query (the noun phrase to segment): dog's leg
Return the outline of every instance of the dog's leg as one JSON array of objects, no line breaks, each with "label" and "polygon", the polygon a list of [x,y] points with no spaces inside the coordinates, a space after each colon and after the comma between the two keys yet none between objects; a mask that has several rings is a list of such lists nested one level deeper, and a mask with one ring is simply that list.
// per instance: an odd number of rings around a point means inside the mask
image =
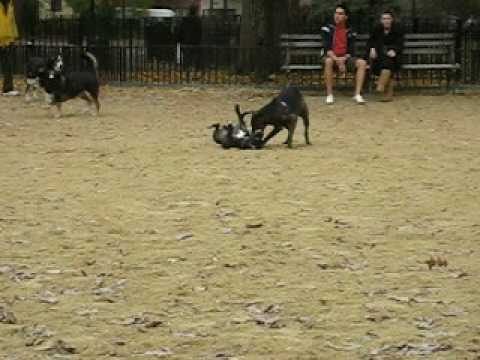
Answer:
[{"label": "dog's leg", "polygon": [[44,101],[46,103],[42,105],[42,108],[46,109],[51,107],[53,103],[53,95],[46,92],[44,92]]},{"label": "dog's leg", "polygon": [[98,116],[100,108],[100,102],[99,104],[98,97],[96,96],[92,96],[93,101],[95,105],[96,111],[95,116]]},{"label": "dog's leg", "polygon": [[60,119],[62,116],[61,106],[61,102],[56,102],[55,104],[56,112],[54,116],[55,118]]},{"label": "dog's leg", "polygon": [[282,130],[282,127],[280,126],[275,126],[271,132],[267,135],[263,141],[263,145],[265,145],[268,141]]},{"label": "dog's leg", "polygon": [[26,102],[30,102],[32,100],[31,91],[31,86],[27,81],[27,86],[25,92],[25,100]]},{"label": "dog's leg", "polygon": [[296,128],[297,122],[297,116],[295,115],[291,115],[289,116],[288,127],[288,136],[287,141],[289,149],[290,148],[292,148],[293,138],[294,133]]},{"label": "dog's leg", "polygon": [[40,89],[39,84],[38,82],[33,85],[33,98],[36,100],[40,99],[39,98],[39,93]]},{"label": "dog's leg", "polygon": [[80,94],[79,97],[87,102],[87,104],[88,108],[86,112],[91,112],[91,109],[92,101],[87,92],[84,92]]},{"label": "dog's leg", "polygon": [[53,100],[55,100],[54,95],[49,93],[45,93],[45,102],[49,105],[53,105],[55,101]]},{"label": "dog's leg", "polygon": [[87,90],[88,94],[89,95],[92,102],[94,103],[95,107],[95,113],[93,113],[94,116],[98,116],[100,108],[100,104],[98,98],[99,95],[98,90],[93,89],[91,90]]},{"label": "dog's leg", "polygon": [[311,143],[309,137],[309,114],[307,109],[305,112],[305,113],[300,115],[301,118],[302,116],[304,127],[304,131],[305,141],[307,145],[311,145]]}]

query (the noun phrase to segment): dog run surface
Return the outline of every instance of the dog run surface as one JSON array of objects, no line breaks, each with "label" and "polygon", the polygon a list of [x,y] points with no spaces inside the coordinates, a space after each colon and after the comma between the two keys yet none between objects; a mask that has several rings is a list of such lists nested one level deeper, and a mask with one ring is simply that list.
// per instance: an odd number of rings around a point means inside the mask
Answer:
[{"label": "dog run surface", "polygon": [[[303,124],[299,121],[292,151],[280,143],[286,138],[285,130],[261,151],[224,150],[213,142],[208,125],[235,119],[233,105],[239,102],[243,111],[261,107],[275,93],[249,89],[157,89],[104,87],[101,99],[102,109],[98,119],[81,113],[85,105],[78,99],[64,105],[64,117],[58,122],[39,103],[26,105],[22,98],[0,98],[1,201],[0,206],[0,359],[14,360],[66,358],[84,360],[169,358],[174,359],[477,359],[480,355],[480,261],[480,155],[480,103],[475,96],[400,96],[392,104],[370,103],[362,107],[339,95],[333,107],[324,106],[322,96],[306,94],[311,113],[311,146],[304,146]],[[448,260],[448,266],[426,265],[431,256]]]}]

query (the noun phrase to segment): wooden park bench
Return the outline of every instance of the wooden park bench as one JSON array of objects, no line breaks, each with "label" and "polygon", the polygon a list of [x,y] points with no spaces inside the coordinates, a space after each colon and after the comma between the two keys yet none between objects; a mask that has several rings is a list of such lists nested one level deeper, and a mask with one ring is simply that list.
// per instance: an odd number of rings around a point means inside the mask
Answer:
[{"label": "wooden park bench", "polygon": [[419,71],[428,72],[432,76],[439,72],[447,74],[447,88],[449,87],[452,79],[456,82],[458,81],[458,74],[461,67],[456,61],[455,53],[456,51],[456,35],[453,33],[428,33],[426,34],[406,34],[403,55],[403,61],[402,72],[408,72]]},{"label": "wooden park bench", "polygon": [[[295,70],[321,70],[323,67],[323,57],[325,54],[323,47],[323,40],[321,34],[281,34],[281,47],[284,51],[285,55],[285,60],[282,69],[288,72]],[[356,52],[363,55],[365,53],[366,43],[368,39],[368,35],[357,35],[356,46]]]},{"label": "wooden park bench", "polygon": [[[447,72],[447,86],[449,86],[452,78],[451,74],[456,74],[460,68],[460,64],[456,63],[455,58],[455,51],[456,47],[455,34],[451,33],[429,33],[427,34],[406,34],[404,46],[402,71],[407,72],[420,71],[429,72],[431,77],[435,72]],[[284,53],[284,61],[281,69],[288,72],[305,70],[320,71],[323,67],[323,60],[324,52],[321,34],[281,34],[280,45]],[[357,34],[356,49],[357,55],[362,56],[366,54],[366,45],[369,34]]]}]

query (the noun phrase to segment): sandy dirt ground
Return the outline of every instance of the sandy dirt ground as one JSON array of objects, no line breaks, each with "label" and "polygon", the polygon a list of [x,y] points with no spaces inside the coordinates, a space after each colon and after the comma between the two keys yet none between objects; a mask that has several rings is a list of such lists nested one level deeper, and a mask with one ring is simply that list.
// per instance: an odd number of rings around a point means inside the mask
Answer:
[{"label": "sandy dirt ground", "polygon": [[[480,104],[478,96],[399,96],[393,104],[371,103],[361,107],[341,95],[333,107],[324,106],[322,97],[312,92],[305,96],[311,112],[311,146],[304,146],[303,127],[300,121],[293,151],[281,144],[286,134],[282,133],[262,151],[225,150],[213,143],[208,125],[234,119],[233,106],[238,102],[244,110],[257,108],[268,101],[274,92],[240,88],[178,89],[102,88],[102,110],[98,119],[82,113],[85,107],[80,99],[66,104],[62,120],[53,119],[40,103],[25,104],[22,98],[0,98],[0,360],[58,359],[274,359],[480,359],[480,192]],[[432,255],[439,262],[430,269],[426,263]]]}]

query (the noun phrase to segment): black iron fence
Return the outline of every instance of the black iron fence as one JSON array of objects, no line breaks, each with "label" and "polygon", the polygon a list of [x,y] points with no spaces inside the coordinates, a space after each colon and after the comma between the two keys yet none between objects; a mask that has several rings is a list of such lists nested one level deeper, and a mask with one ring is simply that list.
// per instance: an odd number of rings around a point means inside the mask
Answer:
[{"label": "black iron fence", "polygon": [[[61,18],[41,20],[31,26],[31,31],[25,33],[16,52],[16,70],[19,74],[23,72],[25,60],[33,55],[49,56],[61,52],[70,68],[79,68],[82,64],[80,53],[83,49],[88,48],[98,56],[100,67],[100,74],[105,81],[120,82],[134,82],[144,84],[179,84],[183,83],[216,84],[281,83],[287,82],[287,74],[280,70],[283,54],[281,48],[275,47],[240,48],[239,44],[240,34],[240,18],[236,16],[203,16],[202,21],[202,37],[201,44],[196,46],[178,46],[177,41],[177,29],[182,18],[165,19],[158,21],[142,19]],[[412,19],[404,18],[403,22],[406,32],[451,32],[457,33],[457,60],[461,65],[461,82],[480,84],[480,29],[463,29],[460,23],[448,20],[442,21],[427,19]],[[306,85],[321,85],[323,76],[317,71],[289,73],[288,81]],[[289,24],[289,33],[306,33],[319,32],[319,24],[324,24],[328,17],[324,19],[311,19],[302,24]],[[408,74],[408,76],[420,76],[423,85],[443,85],[442,76],[425,76],[421,74]],[[359,33],[366,33],[372,27],[373,19],[351,24],[357,27]],[[27,50],[26,41],[33,43]]]},{"label": "black iron fence", "polygon": [[[87,43],[102,42],[108,42],[122,39],[134,44],[139,45],[149,42],[157,46],[175,43],[176,37],[181,23],[184,18],[178,17],[157,19],[151,18],[117,18],[96,16],[87,14],[79,17],[58,17],[42,19],[33,19],[24,25],[23,38],[25,40],[46,42],[50,45],[69,43],[78,45]],[[202,38],[201,45],[232,46],[239,46],[240,36],[241,16],[236,15],[217,16],[204,14],[201,18]],[[417,33],[434,32],[459,32],[462,26],[459,19],[440,19],[403,17],[401,21],[402,26],[406,32]],[[313,17],[306,18],[301,21],[291,21],[286,25],[285,33],[319,33],[322,26],[331,21],[331,14],[318,14]],[[351,27],[358,33],[368,33],[378,18],[358,12],[350,20]]]},{"label": "black iron fence", "polygon": [[465,32],[463,39],[462,44],[462,52],[461,56],[462,60],[462,81],[467,84],[480,84],[480,29],[476,30]]},{"label": "black iron fence", "polygon": [[[59,17],[36,20],[25,25],[25,30],[22,34],[23,40],[28,41],[44,43],[51,45],[69,44],[76,45],[99,43],[108,43],[119,40],[137,46],[149,43],[156,46],[174,44],[176,40],[180,26],[184,18],[178,17],[157,19],[153,18],[119,18],[92,16],[85,16],[68,18]],[[201,44],[230,45],[238,45],[240,32],[240,16],[201,16]]]}]

